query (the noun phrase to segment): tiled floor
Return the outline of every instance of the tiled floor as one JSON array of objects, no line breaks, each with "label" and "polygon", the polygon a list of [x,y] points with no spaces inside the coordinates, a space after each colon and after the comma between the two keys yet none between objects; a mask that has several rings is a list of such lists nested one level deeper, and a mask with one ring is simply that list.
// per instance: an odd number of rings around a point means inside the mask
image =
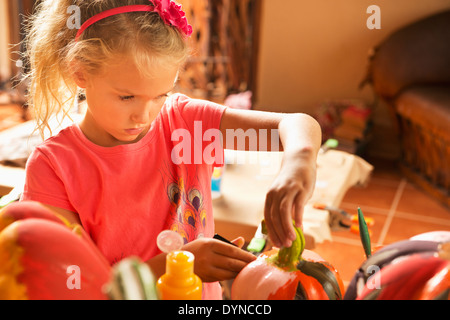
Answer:
[{"label": "tiled floor", "polygon": [[[431,231],[443,230],[450,231],[450,210],[427,195],[405,179],[391,162],[376,160],[368,161],[374,165],[374,171],[368,185],[364,187],[354,187],[348,191],[341,204],[341,208],[352,214],[356,214],[359,206],[363,212],[365,217],[370,217],[374,219],[375,223],[371,230],[372,247],[383,245],[406,239],[418,234]],[[365,258],[359,235],[348,231],[335,231],[333,235],[333,241],[317,244],[314,250],[338,269],[346,286],[349,282],[353,275]]]}]

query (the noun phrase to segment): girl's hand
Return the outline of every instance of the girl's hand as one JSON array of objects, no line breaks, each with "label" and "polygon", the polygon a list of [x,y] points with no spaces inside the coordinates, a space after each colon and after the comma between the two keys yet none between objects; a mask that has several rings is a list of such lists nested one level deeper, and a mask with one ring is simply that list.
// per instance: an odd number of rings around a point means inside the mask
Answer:
[{"label": "girl's hand", "polygon": [[293,218],[297,227],[301,227],[304,206],[312,195],[314,189],[316,176],[316,158],[309,152],[295,152],[293,153],[285,153],[280,171],[278,175],[275,179],[266,197],[264,216],[266,223],[269,236],[275,246],[282,247],[280,246],[290,247],[292,242],[297,237],[292,223]]},{"label": "girl's hand", "polygon": [[236,245],[236,246],[214,239],[208,238],[203,238],[195,240],[185,245],[182,249],[193,253],[195,257],[194,268],[194,273],[200,277],[203,282],[210,282],[226,280],[234,278],[247,264],[256,259],[254,255],[241,249],[244,243],[244,239],[240,237],[230,242]]}]

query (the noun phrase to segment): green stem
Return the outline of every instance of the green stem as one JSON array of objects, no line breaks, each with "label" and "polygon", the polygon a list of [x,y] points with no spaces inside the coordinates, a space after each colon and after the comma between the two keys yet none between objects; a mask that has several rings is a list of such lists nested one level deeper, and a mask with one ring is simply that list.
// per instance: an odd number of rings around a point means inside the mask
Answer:
[{"label": "green stem", "polygon": [[279,251],[276,259],[275,257],[274,263],[280,267],[284,268],[287,267],[295,269],[297,264],[300,260],[305,247],[305,240],[302,229],[295,227],[294,223],[294,228],[297,236],[290,247],[282,247]]},{"label": "green stem", "polygon": [[358,206],[358,213],[359,229],[360,237],[366,256],[368,259],[371,255],[371,245],[370,234],[363,214],[361,209]]}]

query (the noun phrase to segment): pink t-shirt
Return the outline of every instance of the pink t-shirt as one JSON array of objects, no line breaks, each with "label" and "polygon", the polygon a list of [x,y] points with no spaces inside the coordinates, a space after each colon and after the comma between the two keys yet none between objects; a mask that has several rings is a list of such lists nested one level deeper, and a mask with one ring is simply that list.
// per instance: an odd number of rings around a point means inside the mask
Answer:
[{"label": "pink t-shirt", "polygon": [[[225,107],[208,101],[192,99],[180,94],[169,97],[146,135],[136,143],[107,148],[96,145],[87,139],[76,124],[65,129],[36,148],[28,160],[26,168],[26,182],[22,200],[34,200],[78,213],[83,226],[112,265],[128,256],[139,256],[144,262],[160,253],[156,243],[156,236],[165,229],[176,230],[188,242],[200,237],[212,237],[214,233],[211,193],[211,178],[214,165],[223,164],[223,149],[211,148],[213,139],[204,139],[204,133],[211,129],[218,129]],[[221,294],[218,285],[204,284],[204,299],[221,299]],[[188,145],[190,139],[191,149],[179,147]],[[207,157],[199,157],[205,149]],[[181,158],[185,163],[179,164]]]}]

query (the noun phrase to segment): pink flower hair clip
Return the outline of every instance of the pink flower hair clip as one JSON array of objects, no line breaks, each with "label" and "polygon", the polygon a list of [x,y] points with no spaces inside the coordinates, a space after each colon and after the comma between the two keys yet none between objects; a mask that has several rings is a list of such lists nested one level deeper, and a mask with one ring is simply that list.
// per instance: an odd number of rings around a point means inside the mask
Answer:
[{"label": "pink flower hair clip", "polygon": [[173,26],[180,30],[185,36],[190,37],[193,31],[192,26],[188,24],[188,22],[185,13],[182,9],[182,5],[177,5],[174,1],[168,0],[149,0],[150,5],[132,5],[119,7],[104,11],[88,19],[79,29],[75,38],[75,42],[79,40],[79,38],[88,27],[99,21],[108,17],[123,13],[134,12],[157,12],[166,24]]},{"label": "pink flower hair clip", "polygon": [[191,25],[189,25],[184,11],[182,9],[182,5],[177,5],[174,1],[168,0],[150,0],[151,3],[153,3],[155,12],[158,12],[161,17],[166,24],[174,26],[180,30],[188,37],[192,34],[193,30]]}]

